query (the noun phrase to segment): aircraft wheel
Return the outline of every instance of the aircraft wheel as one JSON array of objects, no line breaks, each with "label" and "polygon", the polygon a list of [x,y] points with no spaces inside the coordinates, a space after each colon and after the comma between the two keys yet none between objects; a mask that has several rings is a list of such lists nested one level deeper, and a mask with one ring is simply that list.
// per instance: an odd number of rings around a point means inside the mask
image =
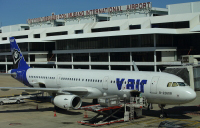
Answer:
[{"label": "aircraft wheel", "polygon": [[0,105],[3,105],[4,104],[2,100],[0,103]]},{"label": "aircraft wheel", "polygon": [[163,118],[165,116],[162,114],[160,114],[160,118]]},{"label": "aircraft wheel", "polygon": [[20,101],[18,100],[15,102],[18,104],[20,104]]}]

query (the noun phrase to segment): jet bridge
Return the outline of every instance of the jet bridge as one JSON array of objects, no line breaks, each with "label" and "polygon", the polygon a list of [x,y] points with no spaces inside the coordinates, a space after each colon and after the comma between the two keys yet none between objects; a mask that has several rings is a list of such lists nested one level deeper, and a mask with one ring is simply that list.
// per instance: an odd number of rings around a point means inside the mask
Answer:
[{"label": "jet bridge", "polygon": [[180,77],[189,85],[190,85],[190,87],[196,91],[200,91],[200,65],[186,65],[182,66],[168,67],[162,72],[164,72],[176,75]]}]

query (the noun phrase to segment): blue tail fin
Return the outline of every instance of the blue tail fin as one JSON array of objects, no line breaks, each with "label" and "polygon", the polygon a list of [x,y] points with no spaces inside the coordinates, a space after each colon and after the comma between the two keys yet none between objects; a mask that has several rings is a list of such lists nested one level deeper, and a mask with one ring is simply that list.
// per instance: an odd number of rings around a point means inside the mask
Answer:
[{"label": "blue tail fin", "polygon": [[10,37],[10,47],[12,55],[13,61],[13,68],[16,69],[25,69],[25,70],[29,68],[30,68],[27,64],[20,50],[20,48],[19,48],[17,43],[16,42],[14,37]]}]

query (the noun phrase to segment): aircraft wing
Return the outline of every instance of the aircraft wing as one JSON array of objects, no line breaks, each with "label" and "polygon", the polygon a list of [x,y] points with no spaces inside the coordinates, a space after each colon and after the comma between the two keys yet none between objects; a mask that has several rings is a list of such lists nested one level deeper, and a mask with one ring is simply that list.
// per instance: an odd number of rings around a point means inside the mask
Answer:
[{"label": "aircraft wing", "polygon": [[0,90],[5,91],[7,91],[11,89],[22,90],[24,90],[28,92],[40,91],[49,92],[54,92],[66,94],[68,93],[72,93],[78,95],[83,95],[88,93],[88,92],[87,88],[78,87],[74,87],[60,88],[35,88],[19,87],[0,87]]}]

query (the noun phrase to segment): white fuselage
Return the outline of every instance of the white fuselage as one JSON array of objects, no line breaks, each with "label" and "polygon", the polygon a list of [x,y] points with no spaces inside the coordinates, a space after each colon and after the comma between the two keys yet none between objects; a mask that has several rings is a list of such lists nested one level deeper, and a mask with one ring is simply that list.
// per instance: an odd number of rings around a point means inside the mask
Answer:
[{"label": "white fuselage", "polygon": [[[55,69],[35,68],[31,68],[27,70],[26,75],[28,82],[34,87],[41,87],[39,83],[42,83],[47,88],[67,88],[71,87],[75,88],[77,87],[81,87],[93,90],[98,90],[98,93],[91,91],[92,95],[81,96],[87,98],[97,98],[104,95],[104,94],[109,95],[118,95],[121,99],[125,93],[130,98],[130,92],[136,90],[143,92],[142,95],[146,97],[149,103],[164,104],[181,104],[189,102],[196,98],[196,94],[189,86],[185,86],[167,87],[168,82],[185,82],[180,78],[176,76],[167,73],[155,72],[131,71],[119,71],[97,70],[91,70],[69,69]],[[132,83],[129,81],[134,81]],[[145,82],[142,81],[147,81]]]}]

